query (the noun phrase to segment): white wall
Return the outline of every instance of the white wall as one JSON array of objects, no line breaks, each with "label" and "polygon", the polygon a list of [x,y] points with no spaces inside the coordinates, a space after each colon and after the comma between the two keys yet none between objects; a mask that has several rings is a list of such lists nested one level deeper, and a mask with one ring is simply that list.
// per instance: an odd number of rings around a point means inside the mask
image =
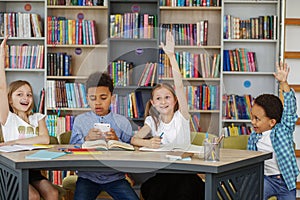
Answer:
[{"label": "white wall", "polygon": [[[300,52],[300,41],[299,37],[300,31],[300,26],[288,26],[286,29],[286,34],[285,39],[286,37],[285,46],[285,51],[295,51]],[[291,71],[289,75],[288,82],[291,84],[296,84],[300,85],[300,59],[286,59],[286,61],[291,68]],[[286,18],[300,18],[299,8],[300,6],[300,1],[298,0],[286,0]],[[295,130],[294,139],[294,140],[296,144],[296,149],[300,149],[300,126],[298,125]],[[299,117],[300,115],[300,94],[299,91],[296,95],[297,101],[297,113]],[[300,166],[300,158],[298,158],[297,161],[299,168]],[[297,193],[297,197],[300,197],[300,192],[298,189]],[[298,176],[298,181],[300,181],[300,176]]]}]

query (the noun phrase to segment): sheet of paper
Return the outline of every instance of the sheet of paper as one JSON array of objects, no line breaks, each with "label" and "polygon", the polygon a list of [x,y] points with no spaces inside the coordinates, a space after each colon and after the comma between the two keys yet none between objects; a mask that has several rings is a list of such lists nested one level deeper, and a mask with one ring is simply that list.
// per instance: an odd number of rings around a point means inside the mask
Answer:
[{"label": "sheet of paper", "polygon": [[9,146],[1,146],[0,148],[0,152],[11,152],[22,151],[38,149],[50,148],[53,146],[49,145],[13,145]]}]

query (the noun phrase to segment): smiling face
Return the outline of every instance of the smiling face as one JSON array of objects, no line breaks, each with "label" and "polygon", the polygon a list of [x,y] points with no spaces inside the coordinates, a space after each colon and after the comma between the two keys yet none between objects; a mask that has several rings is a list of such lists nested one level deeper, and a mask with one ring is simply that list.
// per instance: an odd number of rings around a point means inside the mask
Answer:
[{"label": "smiling face", "polygon": [[251,110],[251,122],[253,126],[253,128],[256,133],[260,133],[264,132],[268,130],[271,130],[276,123],[276,121],[275,119],[271,119],[268,117],[267,117],[265,112],[263,108],[260,106],[256,104],[254,104]]},{"label": "smiling face", "polygon": [[88,89],[87,98],[90,106],[93,112],[94,111],[97,115],[102,116],[107,115],[109,112],[110,105],[112,100],[112,95],[108,87],[104,86],[101,86],[97,87],[91,87]]},{"label": "smiling face", "polygon": [[153,106],[155,107],[160,114],[160,115],[164,115],[173,114],[174,112],[174,108],[176,104],[177,100],[171,91],[164,87],[162,87],[155,89],[153,92],[153,97],[151,101],[152,105]]},{"label": "smiling face", "polygon": [[10,105],[13,109],[15,113],[23,112],[27,113],[29,111],[33,108],[33,97],[32,90],[30,86],[26,84],[24,84],[11,93],[11,96],[9,100]]}]

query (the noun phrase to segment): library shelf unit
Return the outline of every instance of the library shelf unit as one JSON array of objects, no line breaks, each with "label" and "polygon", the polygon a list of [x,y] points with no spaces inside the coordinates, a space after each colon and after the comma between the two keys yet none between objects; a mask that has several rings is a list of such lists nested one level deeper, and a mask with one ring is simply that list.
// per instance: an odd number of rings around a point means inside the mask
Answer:
[{"label": "library shelf unit", "polygon": [[[47,14],[48,18],[47,25],[47,53],[59,54],[63,53],[69,55],[70,67],[69,74],[59,73],[54,74],[48,72],[51,65],[51,61],[50,56],[48,56],[47,65],[48,69],[47,76],[47,81],[60,81],[64,80],[68,83],[79,83],[83,84],[89,75],[90,74],[96,71],[104,71],[107,66],[107,6],[87,6],[65,5],[47,5]],[[70,114],[77,114],[89,110],[89,108],[81,107],[52,107],[47,101],[47,114],[56,114],[58,110],[62,110]],[[70,27],[69,21],[74,21],[71,28],[75,28],[70,35],[70,33],[66,26]],[[82,34],[84,29],[90,33],[86,35]],[[64,20],[66,24],[61,25]],[[85,20],[87,24],[83,24]],[[62,67],[59,63],[56,64]]]},{"label": "library shelf unit", "polygon": [[[175,37],[175,52],[180,54],[180,58],[182,52],[189,54],[199,55],[202,54],[209,57],[209,61],[212,67],[213,58],[210,57],[216,54],[221,54],[222,45],[221,44],[221,31],[222,9],[221,5],[215,6],[183,6],[179,7],[173,6],[160,6],[160,24],[172,24],[172,27],[175,27],[175,30],[172,29],[172,33],[176,35],[177,29],[176,30],[176,24],[193,24],[191,26],[205,20],[208,20],[207,44],[199,46],[199,38],[193,38],[200,33],[191,36],[187,34],[188,44],[177,42]],[[189,101],[189,111],[192,117],[195,114],[200,115],[199,124],[201,131],[212,133],[212,134],[219,135],[220,129],[220,108],[219,110],[220,99],[219,92],[217,92],[213,108],[211,109],[203,109],[198,106],[192,105]],[[183,80],[185,88],[190,87],[190,88],[199,87],[202,85],[215,86],[219,88],[221,81],[219,72],[215,77],[209,73],[206,76],[202,74],[199,59],[199,66],[194,62],[194,67],[198,68],[199,76],[190,75],[189,77],[183,75]],[[173,77],[163,74],[159,74],[159,82],[166,82],[173,83]],[[200,96],[195,95],[194,100],[201,104]],[[189,63],[193,62],[191,58],[182,58]],[[180,63],[179,66],[183,74],[184,64]],[[164,27],[160,31],[160,35],[164,31]],[[162,41],[164,42],[164,38],[160,36]],[[217,71],[220,71],[217,66]],[[221,64],[221,59],[219,56],[220,62]]]},{"label": "library shelf unit", "polygon": [[[31,31],[33,24],[30,20],[30,15],[34,14],[38,14],[43,25],[46,18],[46,6],[45,1],[41,0],[33,0],[24,2],[20,0],[12,1],[5,0],[1,0],[0,3],[0,42],[4,39],[5,35],[10,34],[7,44],[11,49],[14,45],[18,50],[18,47],[24,49],[27,47],[26,52],[31,52],[39,46],[40,46],[40,58],[38,65],[36,61],[36,66],[31,60],[32,56],[28,54],[22,54],[23,57],[27,58],[26,62],[16,58],[21,54],[15,54],[15,58],[19,61],[18,63],[10,61],[9,66],[5,69],[6,73],[8,84],[13,81],[21,79],[26,80],[33,86],[33,93],[34,97],[35,105],[38,105],[39,98],[41,90],[44,88],[46,75],[45,70],[44,48],[46,44],[45,35],[44,31],[45,27],[40,26],[40,30],[43,29],[41,35],[37,36]],[[7,15],[7,19],[16,19],[16,17],[23,20],[23,24],[18,25],[15,21],[11,20],[4,23],[5,15]],[[29,27],[29,34],[25,34],[19,30],[28,30]],[[17,52],[12,50],[9,52]],[[10,28],[7,27],[9,23]],[[5,31],[5,27],[8,29]]]},{"label": "library shelf unit", "polygon": [[[246,95],[250,95],[254,98],[263,93],[270,93],[278,95],[278,86],[273,74],[276,68],[276,62],[279,62],[280,38],[280,1],[268,0],[270,1],[256,1],[252,0],[248,1],[224,0],[223,5],[224,10],[222,23],[223,31],[223,37],[222,41],[223,47],[223,65],[221,75],[223,82],[221,85],[222,97],[225,95],[237,95],[241,96]],[[237,49],[245,49],[250,52],[254,52],[254,56],[256,66],[256,70],[230,70],[226,69],[225,50],[234,50]],[[227,127],[233,124],[233,123],[238,126],[242,125],[250,125],[250,118],[247,119],[231,118],[225,115],[223,106],[222,110],[221,127]],[[252,22],[251,28],[246,28],[240,24],[247,20]],[[239,32],[234,31],[236,18],[240,23]],[[231,29],[225,25],[229,20],[227,16],[230,16],[231,24],[230,22]],[[233,61],[234,64],[238,65],[238,61]]]},{"label": "library shelf unit", "polygon": [[[143,72],[148,63],[158,63],[158,34],[155,23],[159,22],[159,5],[157,0],[147,0],[141,1],[133,0],[131,1],[111,0],[108,3],[108,59],[109,65],[108,72],[114,77],[115,83],[115,88],[114,93],[118,95],[117,97],[116,112],[126,116],[131,122],[133,126],[133,130],[137,130],[143,123],[144,119],[142,115],[134,115],[134,107],[128,108],[128,102],[136,96],[138,96],[135,101],[140,101],[142,110],[137,113],[143,113],[147,102],[150,98],[152,88],[157,82],[157,78],[156,71],[153,71],[152,85],[141,85],[139,81],[143,74]],[[118,74],[116,76],[112,75],[117,71],[121,71],[122,75]],[[116,66],[112,63],[117,63],[123,63]],[[123,79],[129,80],[124,83],[123,81],[119,82]],[[144,23],[140,23],[142,19]],[[148,26],[145,25],[147,21]],[[120,68],[122,65],[122,71]]]}]

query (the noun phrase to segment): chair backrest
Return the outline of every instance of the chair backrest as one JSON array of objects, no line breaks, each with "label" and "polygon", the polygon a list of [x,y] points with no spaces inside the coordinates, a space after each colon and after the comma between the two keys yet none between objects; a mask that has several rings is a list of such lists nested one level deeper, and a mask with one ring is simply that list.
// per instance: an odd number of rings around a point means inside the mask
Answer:
[{"label": "chair backrest", "polygon": [[237,149],[246,150],[247,148],[248,141],[249,135],[238,135],[240,136],[235,136],[225,137],[223,140],[223,148],[233,149]]},{"label": "chair backrest", "polygon": [[73,131],[66,131],[68,132],[61,133],[58,137],[59,143],[62,144],[69,144],[72,132]]},{"label": "chair backrest", "polygon": [[57,137],[51,136],[50,137],[50,144],[59,144]]},{"label": "chair backrest", "polygon": [[[191,132],[191,143],[195,145],[198,145],[203,146],[203,142],[206,137],[206,133],[202,132]],[[211,139],[215,137],[217,137],[217,136],[212,134],[208,134],[208,138]]]}]

